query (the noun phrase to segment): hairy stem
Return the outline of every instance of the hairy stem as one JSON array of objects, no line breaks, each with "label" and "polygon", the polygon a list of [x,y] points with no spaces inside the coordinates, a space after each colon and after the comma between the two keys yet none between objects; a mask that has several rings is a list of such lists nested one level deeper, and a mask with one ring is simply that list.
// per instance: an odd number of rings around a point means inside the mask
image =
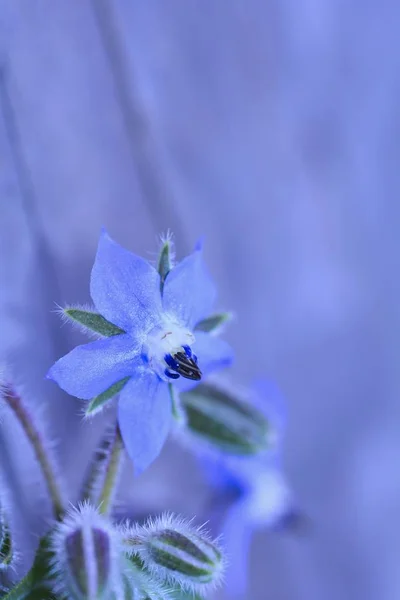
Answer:
[{"label": "hairy stem", "polygon": [[45,447],[45,443],[41,434],[37,428],[31,415],[24,404],[21,398],[11,386],[6,385],[3,392],[3,397],[6,403],[10,408],[19,422],[32,446],[37,460],[41,468],[48,490],[52,502],[54,515],[58,520],[64,514],[64,504],[55,473],[51,460]]}]

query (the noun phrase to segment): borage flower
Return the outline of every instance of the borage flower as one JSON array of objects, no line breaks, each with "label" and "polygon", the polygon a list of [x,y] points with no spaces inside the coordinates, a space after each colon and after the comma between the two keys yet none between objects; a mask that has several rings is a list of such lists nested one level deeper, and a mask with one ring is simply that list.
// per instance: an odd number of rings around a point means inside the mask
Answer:
[{"label": "borage flower", "polygon": [[[65,315],[108,337],[77,347],[55,363],[48,373],[48,378],[52,379],[68,393],[79,398],[92,401],[89,406],[92,413],[99,409],[104,402],[119,392],[118,419],[123,441],[137,472],[141,472],[158,456],[170,429],[172,385],[180,392],[189,389],[210,372],[229,365],[232,359],[232,351],[226,342],[207,332],[210,312],[215,298],[215,288],[204,265],[201,246],[197,246],[194,252],[173,267],[170,258],[170,240],[165,241],[156,270],[148,261],[122,248],[103,230],[91,276],[90,293],[98,313],[68,309],[64,311]],[[84,313],[89,316],[84,320],[77,313]]]},{"label": "borage flower", "polygon": [[[302,516],[297,509],[292,492],[283,471],[281,461],[282,444],[286,421],[284,403],[280,392],[272,382],[262,380],[254,385],[249,398],[253,402],[248,405],[238,398],[236,390],[220,388],[219,410],[207,406],[206,397],[201,408],[197,402],[201,387],[184,395],[183,406],[190,408],[191,414],[188,424],[195,428],[198,417],[194,411],[202,411],[203,418],[200,422],[202,427],[188,433],[199,456],[206,478],[213,488],[208,516],[216,529],[221,530],[228,557],[226,584],[229,597],[241,598],[246,596],[249,551],[253,532],[259,529],[281,529],[301,524]],[[241,431],[248,443],[244,444],[240,435]],[[214,403],[218,398],[214,392]]]}]

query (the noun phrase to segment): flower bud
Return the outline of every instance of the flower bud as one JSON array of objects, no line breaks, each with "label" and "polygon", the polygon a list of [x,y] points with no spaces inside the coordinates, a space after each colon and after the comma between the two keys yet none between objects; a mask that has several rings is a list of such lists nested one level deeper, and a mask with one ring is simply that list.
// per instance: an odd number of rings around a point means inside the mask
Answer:
[{"label": "flower bud", "polygon": [[224,557],[217,544],[213,542],[202,528],[195,528],[189,523],[170,515],[165,515],[149,521],[143,526],[136,525],[125,531],[124,540],[127,551],[133,559],[141,561],[143,568],[148,571],[154,579],[172,586],[178,586],[184,590],[201,593],[217,586],[221,581],[224,568]]},{"label": "flower bud", "polygon": [[234,394],[212,384],[202,383],[191,390],[180,395],[181,402],[187,416],[186,435],[196,441],[223,452],[235,455],[253,455],[269,449],[273,445],[275,436],[273,430],[265,416],[257,409]]},{"label": "flower bud", "polygon": [[122,588],[120,543],[118,534],[105,517],[101,515],[92,507],[88,504],[83,504],[77,509],[73,509],[67,516],[63,522],[57,525],[53,532],[51,540],[51,547],[53,554],[53,571],[56,583],[54,591],[76,600],[98,600],[110,598],[114,593],[118,598]]}]

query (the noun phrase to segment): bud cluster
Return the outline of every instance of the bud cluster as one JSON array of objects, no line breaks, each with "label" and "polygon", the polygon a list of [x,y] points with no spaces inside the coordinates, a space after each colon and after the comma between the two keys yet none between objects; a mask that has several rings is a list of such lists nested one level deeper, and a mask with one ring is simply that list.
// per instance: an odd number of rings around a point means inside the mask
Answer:
[{"label": "bud cluster", "polygon": [[169,515],[150,520],[145,525],[129,524],[116,527],[88,503],[84,503],[77,509],[71,510],[62,522],[56,526],[51,536],[52,570],[55,593],[76,600],[100,600],[112,598],[136,597],[140,599],[162,600],[168,597],[173,589],[202,594],[217,586],[221,582],[224,566],[223,553],[203,529],[194,527],[191,523]]}]

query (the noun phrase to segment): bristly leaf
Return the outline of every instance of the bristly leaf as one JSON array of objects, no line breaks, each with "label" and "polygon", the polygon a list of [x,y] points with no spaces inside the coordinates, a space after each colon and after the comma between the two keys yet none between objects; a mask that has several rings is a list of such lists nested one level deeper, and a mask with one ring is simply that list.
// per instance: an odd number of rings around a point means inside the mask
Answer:
[{"label": "bristly leaf", "polygon": [[224,312],[211,315],[197,323],[195,327],[195,331],[202,331],[208,333],[219,333],[225,324],[227,324],[233,317],[232,313],[228,312]]},{"label": "bristly leaf", "polygon": [[162,295],[163,289],[165,280],[168,274],[173,266],[173,259],[174,255],[173,244],[171,236],[167,236],[163,241],[159,254],[157,265],[157,269],[160,276],[160,291]]},{"label": "bristly leaf", "polygon": [[45,537],[41,538],[34,562],[29,572],[20,580],[18,584],[14,587],[4,596],[2,596],[2,600],[57,600],[58,597],[54,596],[48,589],[53,574],[49,573],[49,561],[51,557],[49,546],[48,534]]},{"label": "bristly leaf", "polygon": [[124,330],[111,323],[99,314],[93,311],[72,307],[65,307],[62,311],[63,316],[74,322],[84,329],[98,334],[105,337],[109,337],[117,335],[124,334]]},{"label": "bristly leaf", "polygon": [[0,506],[0,571],[5,570],[10,567],[13,561],[14,557],[14,552],[10,530],[3,510]]},{"label": "bristly leaf", "polygon": [[85,416],[89,417],[93,416],[99,412],[103,409],[105,404],[118,394],[123,388],[131,377],[127,377],[119,381],[114,384],[104,392],[90,401],[88,406],[85,412]]},{"label": "bristly leaf", "polygon": [[264,415],[250,404],[235,396],[232,392],[228,392],[211,384],[199,384],[196,388],[180,395],[182,406],[187,416],[187,432],[195,439],[221,451],[236,455],[253,455],[272,447],[275,441],[273,429]]}]

